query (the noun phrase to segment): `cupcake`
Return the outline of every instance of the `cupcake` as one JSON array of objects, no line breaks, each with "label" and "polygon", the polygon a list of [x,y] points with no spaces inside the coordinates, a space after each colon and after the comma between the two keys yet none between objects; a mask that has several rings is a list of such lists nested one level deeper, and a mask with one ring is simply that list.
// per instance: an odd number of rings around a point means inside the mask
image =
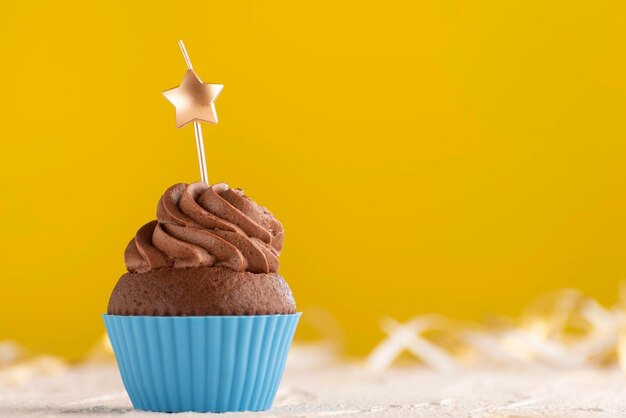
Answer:
[{"label": "cupcake", "polygon": [[285,280],[277,273],[284,234],[282,225],[269,211],[249,198],[239,189],[233,189],[222,183],[210,186],[203,182],[173,185],[163,195],[157,205],[157,219],[142,226],[127,246],[124,256],[128,272],[121,276],[112,293],[104,320],[120,370],[124,385],[135,408],[150,411],[173,412],[193,411],[198,412],[259,411],[270,409],[278,387],[299,317],[291,290]]}]

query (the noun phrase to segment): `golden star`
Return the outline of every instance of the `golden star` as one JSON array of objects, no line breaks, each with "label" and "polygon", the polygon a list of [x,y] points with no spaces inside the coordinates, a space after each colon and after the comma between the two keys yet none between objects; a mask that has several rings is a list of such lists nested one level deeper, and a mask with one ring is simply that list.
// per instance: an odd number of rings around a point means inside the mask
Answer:
[{"label": "golden star", "polygon": [[204,83],[193,70],[188,69],[180,86],[163,92],[163,95],[176,107],[176,124],[178,129],[187,124],[196,120],[212,123],[218,122],[214,101],[223,89],[223,85],[217,84]]}]

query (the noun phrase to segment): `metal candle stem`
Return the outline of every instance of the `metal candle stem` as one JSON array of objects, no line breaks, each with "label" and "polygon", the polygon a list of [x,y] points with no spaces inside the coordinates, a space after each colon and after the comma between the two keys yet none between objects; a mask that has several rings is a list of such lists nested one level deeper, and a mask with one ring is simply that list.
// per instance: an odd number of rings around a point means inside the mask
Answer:
[{"label": "metal candle stem", "polygon": [[[202,129],[199,121],[196,120],[193,122],[199,165],[201,176],[201,180],[209,185],[208,173],[204,148],[203,139]],[[179,40],[179,45],[184,58],[188,69],[193,70],[193,67],[182,40]]]},{"label": "metal candle stem", "polygon": [[194,121],[193,123],[199,162],[199,166],[201,174],[201,180],[209,185],[208,173],[206,163],[205,153],[204,149],[202,129],[199,121]]}]

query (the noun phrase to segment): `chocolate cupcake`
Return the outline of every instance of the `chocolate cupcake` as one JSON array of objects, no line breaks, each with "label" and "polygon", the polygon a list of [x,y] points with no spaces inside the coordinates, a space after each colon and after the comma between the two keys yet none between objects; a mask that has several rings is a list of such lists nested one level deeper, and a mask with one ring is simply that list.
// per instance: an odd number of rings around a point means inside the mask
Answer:
[{"label": "chocolate cupcake", "polygon": [[124,256],[128,272],[119,279],[109,300],[108,313],[104,318],[126,388],[135,407],[143,410],[173,412],[187,411],[216,412],[269,409],[273,401],[299,317],[291,290],[283,278],[277,273],[284,234],[283,226],[269,211],[249,198],[239,189],[232,189],[223,183],[212,185],[199,182],[171,186],[157,204],[157,220],[145,224],[128,244]]},{"label": "chocolate cupcake", "polygon": [[284,233],[283,227],[268,210],[258,205],[239,189],[232,189],[223,183],[210,186],[202,182],[190,184],[176,184],[166,191],[157,205],[157,220],[142,226],[126,248],[125,259],[128,272],[120,278],[110,298],[108,313],[114,315],[203,316],[210,315],[266,315],[295,313],[295,301],[287,283],[277,272],[279,265],[278,257],[282,249]]}]

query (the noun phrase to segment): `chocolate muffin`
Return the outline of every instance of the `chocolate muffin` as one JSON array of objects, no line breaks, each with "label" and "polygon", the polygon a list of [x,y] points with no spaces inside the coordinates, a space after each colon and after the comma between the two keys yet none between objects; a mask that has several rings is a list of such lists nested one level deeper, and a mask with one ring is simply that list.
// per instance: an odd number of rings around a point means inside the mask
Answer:
[{"label": "chocolate muffin", "polygon": [[166,191],[157,205],[157,219],[142,226],[126,248],[124,257],[128,272],[120,278],[111,295],[108,307],[108,315],[187,316],[262,315],[295,314],[296,310],[295,302],[288,284],[277,272],[279,265],[278,257],[282,249],[284,233],[282,225],[270,212],[247,197],[241,189],[231,189],[224,182],[210,186],[202,182],[188,184],[176,184]]}]

